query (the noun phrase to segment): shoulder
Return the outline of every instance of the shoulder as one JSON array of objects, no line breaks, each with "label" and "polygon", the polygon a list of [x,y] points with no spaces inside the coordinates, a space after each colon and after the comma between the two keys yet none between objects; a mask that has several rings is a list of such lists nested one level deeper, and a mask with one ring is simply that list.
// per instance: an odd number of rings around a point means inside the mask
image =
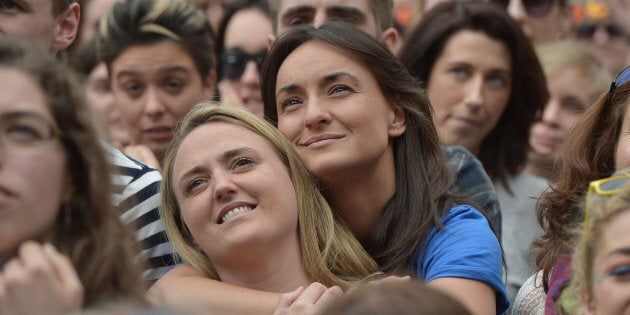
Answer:
[{"label": "shoulder", "polygon": [[529,277],[523,284],[517,294],[512,307],[513,314],[521,314],[540,315],[544,314],[546,295],[543,288],[543,274],[542,270]]}]

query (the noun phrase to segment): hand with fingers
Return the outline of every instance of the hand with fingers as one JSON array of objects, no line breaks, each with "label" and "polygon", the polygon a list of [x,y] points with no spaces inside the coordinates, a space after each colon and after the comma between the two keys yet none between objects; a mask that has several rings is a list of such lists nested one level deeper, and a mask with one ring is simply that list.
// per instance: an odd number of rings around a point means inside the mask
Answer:
[{"label": "hand with fingers", "polygon": [[293,291],[288,293],[282,294],[273,315],[315,315],[322,314],[322,311],[328,307],[333,301],[343,295],[343,291],[337,285],[329,288],[319,283],[316,282],[311,284],[307,288],[300,287]]},{"label": "hand with fingers", "polygon": [[84,291],[79,278],[69,258],[59,252],[50,244],[43,245],[29,240],[20,246],[18,256],[6,263],[3,270],[0,274],[0,314],[15,315],[49,315],[66,314],[80,309],[83,303]]},{"label": "hand with fingers", "polygon": [[133,144],[125,146],[122,152],[129,156],[154,168],[161,172],[160,163],[154,152],[147,146],[142,144]]}]

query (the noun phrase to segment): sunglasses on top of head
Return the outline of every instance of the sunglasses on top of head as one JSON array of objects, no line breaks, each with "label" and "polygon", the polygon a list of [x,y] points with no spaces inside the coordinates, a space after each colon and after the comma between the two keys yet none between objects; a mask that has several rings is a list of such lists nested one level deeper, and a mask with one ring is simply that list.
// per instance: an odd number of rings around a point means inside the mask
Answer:
[{"label": "sunglasses on top of head", "polygon": [[[547,15],[552,10],[554,0],[520,0],[528,16],[537,17],[543,17]],[[507,10],[507,9],[511,1],[516,1],[518,0],[490,0],[487,2],[499,5],[499,6]]]},{"label": "sunglasses on top of head", "polygon": [[255,63],[259,71],[261,71],[262,65],[267,53],[267,49],[264,49],[255,54],[249,54],[238,48],[229,49],[220,54],[219,59],[221,66],[221,77],[230,80],[237,80],[241,78],[250,60]]}]

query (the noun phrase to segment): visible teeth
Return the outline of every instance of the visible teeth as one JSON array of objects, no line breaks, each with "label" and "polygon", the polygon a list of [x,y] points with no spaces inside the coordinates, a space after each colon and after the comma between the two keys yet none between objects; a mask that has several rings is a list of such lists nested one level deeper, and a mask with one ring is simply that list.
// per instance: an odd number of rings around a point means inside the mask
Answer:
[{"label": "visible teeth", "polygon": [[248,206],[242,206],[231,210],[222,217],[221,222],[221,223],[225,223],[226,222],[230,219],[238,214],[249,211],[250,211],[254,210],[250,207]]}]

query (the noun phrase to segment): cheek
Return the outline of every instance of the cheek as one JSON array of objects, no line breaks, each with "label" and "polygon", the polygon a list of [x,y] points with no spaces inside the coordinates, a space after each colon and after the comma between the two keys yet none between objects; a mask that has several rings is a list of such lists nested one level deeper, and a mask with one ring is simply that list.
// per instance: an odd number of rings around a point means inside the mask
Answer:
[{"label": "cheek", "polygon": [[615,159],[616,171],[630,166],[630,139],[626,139],[622,138],[619,141],[616,151]]}]

